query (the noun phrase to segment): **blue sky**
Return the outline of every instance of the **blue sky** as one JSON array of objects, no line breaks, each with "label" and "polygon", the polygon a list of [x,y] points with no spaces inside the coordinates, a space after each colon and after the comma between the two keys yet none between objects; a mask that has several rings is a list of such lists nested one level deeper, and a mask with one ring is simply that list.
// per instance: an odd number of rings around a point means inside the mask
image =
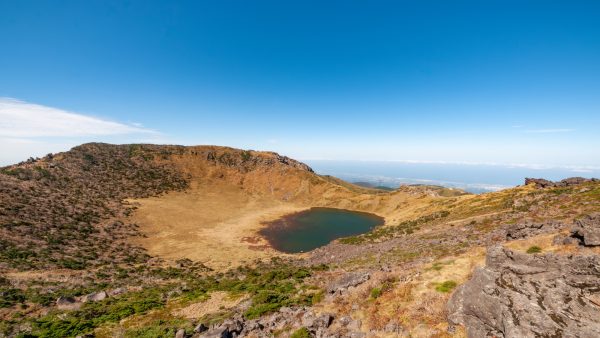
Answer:
[{"label": "blue sky", "polygon": [[153,1],[22,1],[0,1],[0,147],[0,165],[91,141],[118,143],[137,142],[226,145],[249,149],[272,150],[301,159],[399,160],[486,163],[511,163],[567,166],[600,166],[600,1]]}]

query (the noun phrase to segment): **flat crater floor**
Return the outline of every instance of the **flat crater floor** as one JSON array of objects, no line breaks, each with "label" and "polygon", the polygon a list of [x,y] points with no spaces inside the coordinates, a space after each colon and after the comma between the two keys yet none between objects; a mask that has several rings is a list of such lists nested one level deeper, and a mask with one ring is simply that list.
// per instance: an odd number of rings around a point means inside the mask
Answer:
[{"label": "flat crater floor", "polygon": [[132,217],[132,221],[139,225],[143,236],[133,240],[148,250],[151,255],[169,259],[187,258],[202,262],[213,269],[224,269],[260,258],[272,257],[281,253],[271,249],[266,241],[257,234],[263,223],[306,208],[276,201],[272,199],[240,193],[240,188],[222,186],[202,186],[183,192],[174,192],[158,197],[130,200],[138,207]]}]

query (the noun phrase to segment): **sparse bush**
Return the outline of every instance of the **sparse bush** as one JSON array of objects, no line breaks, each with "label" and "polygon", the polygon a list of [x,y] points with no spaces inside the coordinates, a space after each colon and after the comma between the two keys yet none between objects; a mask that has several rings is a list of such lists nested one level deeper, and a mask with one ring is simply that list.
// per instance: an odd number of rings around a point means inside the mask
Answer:
[{"label": "sparse bush", "polygon": [[539,253],[543,250],[538,246],[532,246],[528,248],[526,252],[529,254],[532,254]]},{"label": "sparse bush", "polygon": [[244,150],[241,154],[242,161],[245,162],[251,159],[252,156],[250,151]]},{"label": "sparse bush", "polygon": [[382,292],[382,288],[378,287],[376,287],[372,289],[370,293],[370,297],[373,299],[376,299],[381,296]]}]

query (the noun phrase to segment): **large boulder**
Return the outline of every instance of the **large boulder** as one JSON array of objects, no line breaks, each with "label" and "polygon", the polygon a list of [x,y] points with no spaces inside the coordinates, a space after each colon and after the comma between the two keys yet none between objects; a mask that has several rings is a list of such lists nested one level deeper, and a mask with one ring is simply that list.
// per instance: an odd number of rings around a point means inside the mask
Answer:
[{"label": "large boulder", "polygon": [[81,297],[81,301],[85,303],[86,302],[92,302],[101,301],[107,298],[108,296],[108,294],[104,291],[98,291],[100,292],[95,292],[85,295]]},{"label": "large boulder", "polygon": [[342,277],[329,285],[328,289],[328,293],[344,292],[348,288],[357,286],[369,280],[370,274],[366,272],[353,272],[346,274]]},{"label": "large boulder", "polygon": [[600,287],[600,255],[582,256],[548,254],[532,255],[509,250],[500,246],[488,249],[485,267],[476,269],[471,280],[458,288],[448,303],[448,317],[450,328],[462,323],[466,328],[468,337],[600,337],[600,308],[598,298]]},{"label": "large boulder", "polygon": [[75,297],[70,297],[60,296],[56,301],[56,305],[59,310],[77,310],[82,307],[82,302],[78,301]]},{"label": "large boulder", "polygon": [[593,213],[575,221],[575,228],[573,229],[573,233],[576,237],[580,238],[585,246],[600,246],[600,213]]}]

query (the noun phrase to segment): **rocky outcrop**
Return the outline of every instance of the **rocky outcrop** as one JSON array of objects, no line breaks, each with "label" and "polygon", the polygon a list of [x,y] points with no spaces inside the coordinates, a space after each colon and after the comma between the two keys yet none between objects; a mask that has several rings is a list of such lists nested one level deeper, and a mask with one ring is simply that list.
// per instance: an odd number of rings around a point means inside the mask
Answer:
[{"label": "rocky outcrop", "polygon": [[451,330],[455,325],[461,324],[466,327],[468,337],[600,337],[600,259],[599,255],[583,256],[548,254],[532,255],[513,251],[499,246],[489,248],[485,267],[476,269],[471,280],[458,288],[448,303],[448,318]]},{"label": "rocky outcrop", "polygon": [[575,226],[572,232],[573,237],[580,239],[583,245],[588,246],[600,246],[600,213],[595,213],[593,214],[587,215],[582,218],[575,221]]},{"label": "rocky outcrop", "polygon": [[[267,337],[271,336],[276,332],[282,333],[283,332],[293,331],[300,328],[306,328],[313,337],[366,337],[365,333],[360,331],[361,324],[359,320],[354,320],[349,317],[343,317],[338,320],[331,313],[316,313],[309,308],[305,307],[292,308],[284,307],[277,312],[262,317],[257,319],[245,319],[239,315],[232,319],[227,320],[222,323],[209,328],[203,325],[199,325],[194,331],[193,337],[204,338],[241,337]],[[396,331],[402,327],[390,326],[391,333]]]},{"label": "rocky outcrop", "polygon": [[85,295],[81,297],[81,301],[85,303],[86,302],[92,302],[101,301],[107,298],[108,296],[108,294],[104,291],[98,291],[100,292],[95,292]]},{"label": "rocky outcrop", "polygon": [[356,272],[354,273],[350,273],[346,274],[342,277],[331,284],[327,289],[328,293],[332,294],[338,292],[336,293],[341,293],[345,292],[348,288],[357,286],[369,280],[370,274],[366,272]]},{"label": "rocky outcrop", "polygon": [[560,187],[565,187],[577,185],[584,183],[591,182],[596,182],[599,180],[595,178],[590,179],[579,177],[573,177],[565,179],[559,181],[554,182],[545,179],[537,178],[525,178],[525,185],[534,184],[537,188]]},{"label": "rocky outcrop", "polygon": [[506,240],[511,240],[522,239],[542,234],[554,232],[561,229],[565,227],[565,224],[557,221],[547,221],[549,222],[535,223],[521,223],[510,225],[506,228],[505,232],[505,236]]}]

